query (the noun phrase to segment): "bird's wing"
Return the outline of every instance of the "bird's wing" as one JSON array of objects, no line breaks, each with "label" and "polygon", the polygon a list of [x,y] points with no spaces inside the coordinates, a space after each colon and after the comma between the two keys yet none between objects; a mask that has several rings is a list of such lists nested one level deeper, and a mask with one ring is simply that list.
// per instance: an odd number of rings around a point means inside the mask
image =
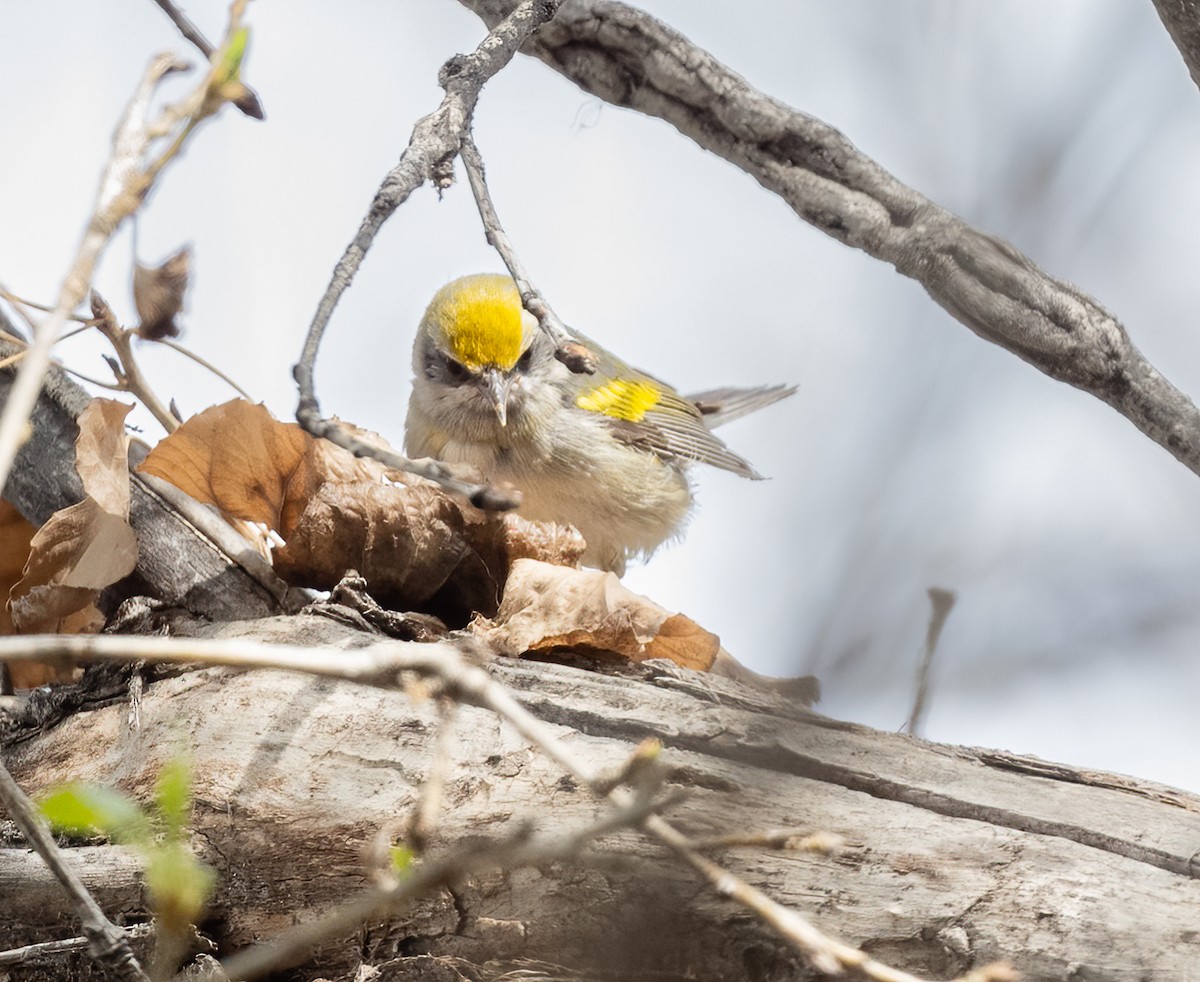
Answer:
[{"label": "bird's wing", "polygon": [[603,349],[581,338],[597,356],[597,371],[591,375],[576,375],[571,379],[567,401],[577,409],[602,415],[617,439],[669,461],[686,460],[706,463],[749,478],[761,479],[750,464],[710,432],[700,408],[666,383],[627,365]]},{"label": "bird's wing", "polygon": [[738,388],[728,387],[687,395],[686,398],[697,406],[707,427],[712,429],[740,418],[792,395],[798,390],[795,385],[771,385],[748,388]]}]

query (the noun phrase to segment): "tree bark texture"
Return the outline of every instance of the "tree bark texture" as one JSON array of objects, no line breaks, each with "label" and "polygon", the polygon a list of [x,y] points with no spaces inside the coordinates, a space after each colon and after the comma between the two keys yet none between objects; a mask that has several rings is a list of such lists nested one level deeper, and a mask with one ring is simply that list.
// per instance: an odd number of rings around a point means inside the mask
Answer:
[{"label": "tree bark texture", "polygon": [[[946,978],[995,959],[1010,959],[1028,980],[1186,978],[1200,962],[1199,903],[1200,800],[1173,789],[997,752],[944,746],[827,719],[735,682],[652,662],[617,677],[548,664],[502,660],[491,670],[592,766],[618,766],[645,736],[663,740],[669,788],[684,795],[667,817],[696,838],[792,827],[840,834],[849,845],[836,856],[738,847],[716,855],[728,868],[879,959],[930,978]],[[380,828],[397,828],[415,807],[432,758],[438,711],[430,699],[285,673],[204,669],[155,681],[143,692],[136,727],[124,701],[11,735],[5,757],[17,780],[34,795],[72,778],[105,781],[144,798],[165,759],[185,748],[195,759],[195,847],[221,878],[205,931],[227,952],[319,915],[366,884],[367,855]],[[581,860],[472,879],[315,953],[293,977],[350,979],[364,965],[385,966],[383,978],[491,979],[533,961],[572,970],[565,978],[765,980],[809,977],[801,959],[766,927],[639,834],[613,834]],[[458,746],[431,847],[436,854],[467,837],[506,833],[525,817],[548,831],[566,832],[591,822],[601,808],[591,795],[485,711],[463,706],[456,727]],[[37,859],[12,846],[0,852],[0,947],[77,934]],[[135,863],[117,846],[88,846],[71,851],[109,916],[142,919]],[[181,633],[356,644],[349,628],[312,614],[246,624],[198,625]],[[12,970],[11,979],[87,977],[86,956],[59,956],[58,975]]]}]

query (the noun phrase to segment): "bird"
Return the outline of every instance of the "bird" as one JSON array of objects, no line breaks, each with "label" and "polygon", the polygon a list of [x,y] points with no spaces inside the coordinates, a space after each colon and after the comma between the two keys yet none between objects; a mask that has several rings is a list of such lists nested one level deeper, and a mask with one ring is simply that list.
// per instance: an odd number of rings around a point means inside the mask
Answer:
[{"label": "bird", "polygon": [[680,535],[695,500],[688,465],[705,463],[751,479],[762,479],[752,466],[711,432],[713,428],[781,400],[797,390],[788,385],[717,389],[686,396],[659,379],[630,366],[572,328],[570,334],[592,354],[595,373],[575,373],[556,357],[557,345],[525,308],[514,280],[503,274],[474,274],[455,279],[436,292],[421,320],[413,343],[413,381],[406,420],[405,449],[408,455],[474,466],[488,482],[513,484],[521,493],[520,516],[531,520],[573,525],[587,542],[581,563],[623,575],[628,560],[648,557],[661,544]]}]

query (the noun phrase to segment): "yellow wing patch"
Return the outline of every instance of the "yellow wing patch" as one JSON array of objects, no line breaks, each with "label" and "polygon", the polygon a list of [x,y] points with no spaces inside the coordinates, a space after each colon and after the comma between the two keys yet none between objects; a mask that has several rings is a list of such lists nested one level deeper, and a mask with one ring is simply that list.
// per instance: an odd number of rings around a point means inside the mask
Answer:
[{"label": "yellow wing patch", "polygon": [[507,372],[514,367],[522,352],[523,330],[520,295],[512,279],[501,275],[465,276],[443,288],[431,303],[429,313],[434,316],[444,338],[444,346],[452,357],[471,370],[477,371],[485,366],[494,365]]},{"label": "yellow wing patch", "polygon": [[629,422],[640,422],[648,411],[660,402],[662,394],[658,387],[648,381],[615,379],[579,395],[576,400],[576,406],[581,409],[596,412]]}]

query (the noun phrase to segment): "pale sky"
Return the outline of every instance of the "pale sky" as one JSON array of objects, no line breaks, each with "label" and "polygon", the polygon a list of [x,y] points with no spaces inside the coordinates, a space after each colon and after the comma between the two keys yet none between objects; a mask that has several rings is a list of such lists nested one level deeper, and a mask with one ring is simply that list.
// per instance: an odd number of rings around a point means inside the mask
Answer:
[{"label": "pale sky", "polygon": [[[798,395],[723,433],[771,481],[754,483],[713,471],[696,471],[700,504],[685,538],[626,576],[631,587],[717,631],[734,656],[763,673],[820,675],[826,713],[893,730],[907,717],[932,584],[959,591],[937,658],[927,736],[1145,776],[1200,790],[1194,693],[1200,683],[1200,480],[1108,408],[976,338],[895,271],[816,232],[748,177],[658,122],[601,103],[538,63],[519,58],[484,90],[476,131],[499,212],[527,267],[561,317],[639,366],[687,391],[727,384],[798,383]],[[896,176],[981,228],[1009,239],[1053,275],[1073,281],[1118,315],[1147,356],[1184,391],[1200,395],[1200,279],[1193,270],[1200,203],[1200,95],[1147,0],[1036,0],[730,3],[658,0],[644,5],[772,95],[835,126]],[[284,420],[295,411],[290,368],[332,268],[417,118],[438,105],[437,67],[482,37],[479,20],[450,0],[258,2],[246,75],[266,105],[265,125],[228,111],[201,132],[152,197],[138,228],[143,258],[156,261],[186,241],[196,252],[184,342],[231,374]],[[22,294],[52,300],[89,210],[114,123],[149,57],[163,48],[192,54],[151,0],[8,4],[0,69],[5,150],[0,157],[0,282]],[[413,329],[434,290],[453,276],[503,268],[484,240],[465,181],[443,197],[422,189],[389,223],[335,315],[316,373],[323,409],[401,441]],[[170,351],[145,350],[145,369],[187,415],[232,395],[225,387]],[[96,284],[127,318],[130,241],[125,233],[110,248]],[[69,365],[101,376],[100,344],[80,339],[61,348]],[[215,37],[227,4],[194,0],[186,10]]]}]

